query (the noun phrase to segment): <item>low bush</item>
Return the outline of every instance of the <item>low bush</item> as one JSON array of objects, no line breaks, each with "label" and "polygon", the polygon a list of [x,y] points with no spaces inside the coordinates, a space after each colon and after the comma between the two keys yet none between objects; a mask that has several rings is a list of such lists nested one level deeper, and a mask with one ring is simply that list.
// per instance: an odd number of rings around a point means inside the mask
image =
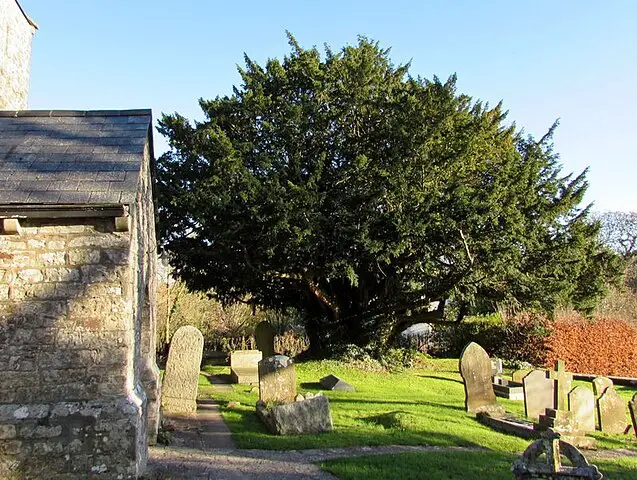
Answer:
[{"label": "low bush", "polygon": [[537,313],[525,312],[512,316],[504,316],[498,313],[482,316],[469,317],[464,322],[436,327],[436,335],[432,352],[436,356],[459,357],[464,347],[472,341],[482,346],[490,356],[497,356],[513,366],[526,362],[536,365],[543,365],[546,361],[547,349],[544,340],[551,334],[552,322],[546,317]]},{"label": "low bush", "polygon": [[554,361],[559,359],[564,360],[569,371],[592,374],[637,377],[637,327],[627,321],[614,318],[600,317],[590,320],[575,313],[563,313],[557,317],[553,327],[553,333],[546,339],[547,357],[546,365],[551,366]]}]

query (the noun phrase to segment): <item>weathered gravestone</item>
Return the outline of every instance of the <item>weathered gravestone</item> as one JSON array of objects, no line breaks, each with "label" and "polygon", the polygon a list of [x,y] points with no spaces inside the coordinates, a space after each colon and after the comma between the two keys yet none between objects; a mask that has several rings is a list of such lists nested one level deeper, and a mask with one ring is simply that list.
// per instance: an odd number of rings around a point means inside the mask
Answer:
[{"label": "weathered gravestone", "polygon": [[623,434],[627,426],[625,404],[613,387],[607,387],[603,394],[597,401],[600,429],[602,432]]},{"label": "weathered gravestone", "polygon": [[632,422],[633,428],[633,432],[637,437],[637,392],[631,399],[628,403],[628,405]]},{"label": "weathered gravestone", "polygon": [[268,321],[262,321],[255,327],[255,337],[257,349],[261,351],[264,359],[275,355],[274,340],[275,342],[276,330]]},{"label": "weathered gravestone", "polygon": [[549,378],[553,379],[555,383],[554,386],[554,398],[555,396],[554,404],[556,409],[563,410],[568,410],[568,395],[572,388],[573,375],[565,371],[565,362],[562,360],[558,360],[555,364],[555,371],[548,371]]},{"label": "weathered gravestone", "polygon": [[296,395],[296,378],[295,367],[292,361],[289,357],[281,355],[277,355],[263,359],[258,363],[259,385],[259,399],[266,404],[270,402],[284,404],[294,402]]},{"label": "weathered gravestone", "polygon": [[202,358],[204,341],[202,333],[193,326],[181,326],[172,336],[162,387],[162,409],[165,414],[192,414],[196,412],[197,406],[196,401],[199,375]]},{"label": "weathered gravestone", "polygon": [[331,374],[327,376],[320,379],[319,382],[322,387],[327,390],[346,391],[354,392],[355,388],[350,384],[344,381],[338,377]]},{"label": "weathered gravestone", "polygon": [[237,350],[230,353],[231,381],[238,384],[254,384],[258,382],[258,363],[263,357],[262,352],[258,350]]},{"label": "weathered gravestone", "polygon": [[534,370],[524,377],[523,381],[523,385],[525,400],[525,413],[528,418],[538,421],[540,415],[544,414],[547,408],[554,408],[554,381],[547,377],[546,372],[541,370]]},{"label": "weathered gravestone", "polygon": [[593,391],[584,385],[579,385],[574,388],[569,394],[569,410],[573,415],[575,424],[579,432],[590,432],[595,430],[595,401]]},{"label": "weathered gravestone", "polygon": [[465,394],[465,406],[468,413],[488,412],[494,415],[499,415],[504,413],[503,408],[497,404],[492,384],[491,373],[492,369],[491,362],[487,353],[481,346],[474,342],[470,342],[464,349],[461,355],[459,363],[459,369],[463,379]]},{"label": "weathered gravestone", "polygon": [[532,370],[524,369],[519,369],[521,370],[517,370],[512,373],[512,381],[516,383],[522,383],[525,376],[529,374]]},{"label": "weathered gravestone", "polygon": [[593,379],[592,384],[593,382],[593,389],[595,397],[600,397],[605,391],[609,387],[613,387],[613,381],[606,377],[599,376]]}]

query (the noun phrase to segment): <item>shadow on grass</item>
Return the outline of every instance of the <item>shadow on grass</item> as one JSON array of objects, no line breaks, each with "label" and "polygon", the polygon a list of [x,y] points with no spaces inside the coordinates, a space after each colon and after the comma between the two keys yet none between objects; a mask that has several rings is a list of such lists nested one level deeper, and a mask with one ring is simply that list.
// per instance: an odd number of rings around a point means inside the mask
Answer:
[{"label": "shadow on grass", "polygon": [[432,375],[416,375],[417,377],[424,378],[439,380],[441,380],[454,383],[463,384],[463,381],[452,379],[445,377],[438,376]]},{"label": "shadow on grass", "polygon": [[200,375],[204,376],[208,381],[211,385],[228,384],[228,385],[232,384],[231,378],[231,374],[211,374],[204,371],[200,371]]},{"label": "shadow on grass", "polygon": [[406,453],[395,455],[384,455],[338,459],[325,461],[319,465],[322,469],[337,475],[341,480],[351,480],[362,478],[369,480],[418,480],[422,479],[435,480],[457,480],[474,479],[507,480],[512,477],[510,470],[515,457],[511,455],[491,451],[469,452],[458,452],[443,451],[439,452]]},{"label": "shadow on grass", "polygon": [[[392,444],[411,445],[455,446],[472,447],[478,445],[456,434],[422,431],[419,417],[415,414],[400,410],[376,417],[360,418],[356,421],[369,425],[365,428],[361,423],[337,426],[333,432],[295,436],[279,436],[271,434],[263,424],[252,407],[247,405],[227,409],[228,401],[220,400],[219,402],[226,424],[230,429],[237,446],[244,449],[254,449],[277,450],[388,445]],[[378,430],[379,425],[386,428]]]},{"label": "shadow on grass", "polygon": [[442,403],[438,403],[425,401],[404,401],[396,400],[397,401],[386,400],[353,399],[339,398],[329,397],[329,403],[361,403],[368,404],[391,405],[402,405],[427,406],[465,412],[463,407],[448,405]]},{"label": "shadow on grass", "polygon": [[304,382],[300,383],[300,388],[307,389],[320,390],[323,388],[319,382]]}]

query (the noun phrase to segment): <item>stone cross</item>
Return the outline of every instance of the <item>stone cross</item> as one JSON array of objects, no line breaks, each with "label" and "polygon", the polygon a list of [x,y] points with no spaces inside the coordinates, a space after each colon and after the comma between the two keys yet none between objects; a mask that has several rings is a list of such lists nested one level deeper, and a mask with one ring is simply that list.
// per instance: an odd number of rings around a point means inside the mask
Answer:
[{"label": "stone cross", "polygon": [[525,409],[525,413],[527,417],[536,421],[538,420],[540,415],[544,414],[547,408],[554,408],[554,381],[549,378],[544,370],[534,370],[524,377],[523,382]]},{"label": "stone cross", "polygon": [[463,381],[465,389],[465,406],[468,413],[476,413],[484,411],[499,415],[504,413],[502,407],[497,405],[491,378],[492,366],[488,355],[484,349],[476,343],[471,342],[464,349],[461,355],[459,363],[459,368]]},{"label": "stone cross", "polygon": [[597,401],[600,427],[601,432],[623,434],[627,426],[625,404],[621,397],[617,393],[613,387],[608,387]]},{"label": "stone cross", "polygon": [[559,410],[568,410],[568,395],[572,388],[573,376],[572,374],[565,371],[565,362],[562,360],[558,360],[555,364],[555,371],[549,371],[549,378],[553,379],[555,383],[554,393],[555,395],[555,408]]},{"label": "stone cross", "polygon": [[260,350],[265,358],[275,355],[274,343],[275,339],[276,331],[272,325],[267,321],[262,321],[255,327],[255,337],[257,350]]},{"label": "stone cross", "polygon": [[204,341],[202,333],[195,326],[181,326],[172,336],[162,387],[162,395],[161,404],[164,414],[195,414],[197,407],[196,401],[199,375],[202,358]]}]

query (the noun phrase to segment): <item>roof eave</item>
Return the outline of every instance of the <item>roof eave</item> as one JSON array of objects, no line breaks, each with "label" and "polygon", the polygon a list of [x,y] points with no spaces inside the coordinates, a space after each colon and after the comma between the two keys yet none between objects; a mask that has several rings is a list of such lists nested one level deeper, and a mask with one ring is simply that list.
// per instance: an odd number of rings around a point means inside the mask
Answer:
[{"label": "roof eave", "polygon": [[130,215],[128,205],[120,204],[5,204],[0,206],[0,219],[7,218],[38,218],[42,219],[67,218],[113,217],[122,217]]}]

